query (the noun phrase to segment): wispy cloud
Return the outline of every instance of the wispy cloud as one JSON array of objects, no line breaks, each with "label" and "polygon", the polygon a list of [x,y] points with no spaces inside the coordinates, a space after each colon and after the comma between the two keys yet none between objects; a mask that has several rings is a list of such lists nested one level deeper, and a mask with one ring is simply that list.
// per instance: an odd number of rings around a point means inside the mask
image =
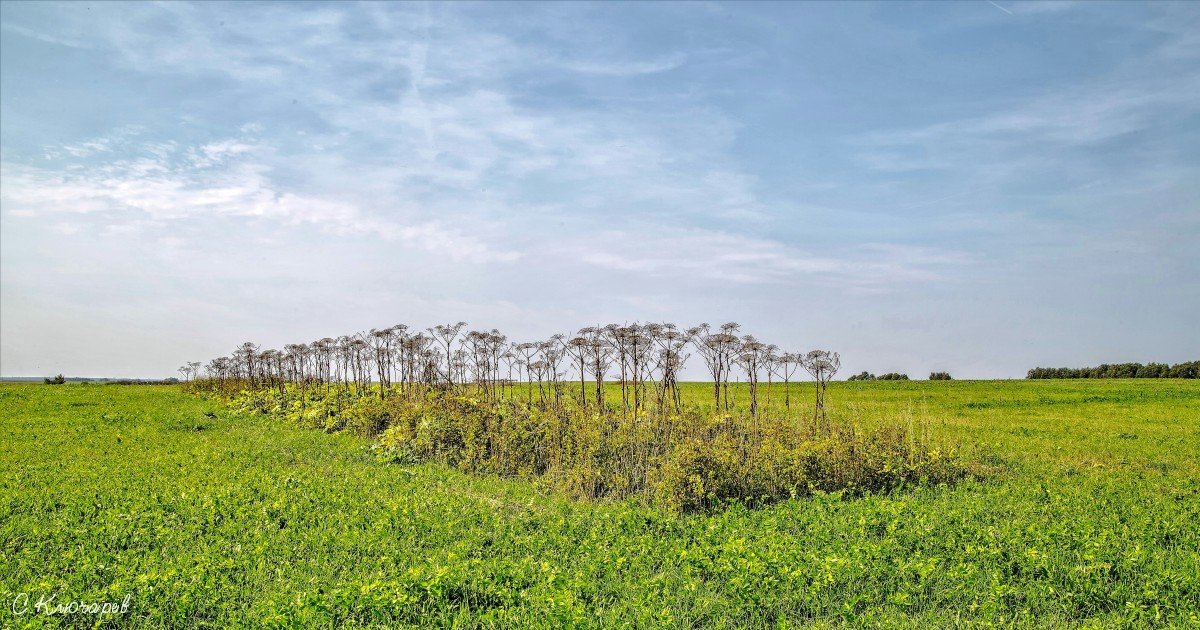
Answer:
[{"label": "wispy cloud", "polygon": [[583,262],[610,270],[692,283],[714,281],[739,285],[816,285],[836,289],[870,293],[886,292],[905,282],[946,280],[959,276],[963,267],[972,263],[972,257],[964,252],[933,248],[867,243],[822,254],[812,253],[766,238],[736,235],[702,229],[677,229],[670,226],[641,226],[640,231],[616,230],[601,231],[584,242],[564,244]]},{"label": "wispy cloud", "polygon": [[[989,110],[979,115],[863,134],[853,139],[862,162],[879,171],[901,172],[934,169],[972,171],[986,179],[1012,178],[1014,169],[1042,169],[1073,150],[1094,148],[1158,127],[1172,125],[1200,113],[1200,72],[1196,63],[1200,58],[1194,28],[1180,28],[1177,19],[1171,26],[1160,25],[1163,39],[1145,55],[1128,57],[1115,71],[1101,77],[1076,80],[1046,89],[1042,94],[985,103]],[[1041,3],[1019,3],[1013,6],[1030,11],[1052,10]],[[1194,17],[1182,20],[1193,25],[1200,24]],[[1070,4],[1053,6],[1054,10],[1069,8]]]},{"label": "wispy cloud", "polygon": [[992,0],[988,0],[988,3],[993,6],[1007,14],[1014,15],[1012,11],[1000,5]]},{"label": "wispy cloud", "polygon": [[[509,77],[518,69],[543,68],[580,74],[627,76],[661,73],[681,67],[688,59],[682,52],[642,60],[599,50],[591,57],[564,57],[478,29],[452,11],[422,7],[368,7],[371,24],[386,37],[350,35],[345,13],[337,6],[304,14],[261,7],[242,9],[256,19],[228,20],[214,27],[216,15],[192,5],[135,8],[120,21],[102,21],[87,32],[130,66],[146,72],[207,72],[252,86],[271,85],[324,124],[270,146],[258,137],[281,132],[272,121],[255,121],[237,137],[214,139],[184,147],[144,139],[136,157],[83,165],[80,170],[54,171],[33,165],[11,165],[7,206],[18,212],[68,206],[79,212],[104,212],[112,222],[226,216],[320,226],[339,235],[360,234],[419,243],[430,251],[448,250],[459,261],[490,262],[548,252],[601,269],[658,274],[689,274],[741,283],[825,282],[848,290],[893,291],[899,282],[939,282],[964,259],[920,260],[899,245],[875,251],[861,246],[849,255],[815,255],[776,239],[742,233],[748,226],[759,232],[774,220],[758,179],[729,156],[740,125],[714,108],[673,109],[556,107],[536,109],[526,105]],[[645,231],[607,229],[597,221],[570,221],[574,228],[546,246],[539,226],[561,213],[634,218],[652,227]],[[109,148],[105,139],[50,149],[59,156],[84,157]],[[933,130],[881,139],[879,145],[915,142]],[[147,36],[152,24],[179,35],[170,39]],[[67,25],[66,31],[82,38],[81,25]]]},{"label": "wispy cloud", "polygon": [[53,146],[44,147],[44,155],[47,159],[54,160],[61,159],[65,157],[76,158],[85,158],[98,153],[107,153],[119,148],[126,146],[138,135],[145,132],[145,128],[139,125],[128,125],[107,131],[104,135],[72,143]]},{"label": "wispy cloud", "polygon": [[1200,73],[1167,79],[1085,87],[1013,104],[1011,108],[977,117],[900,130],[871,133],[858,139],[862,157],[870,166],[881,170],[898,171],[938,168],[975,168],[1014,156],[1021,159],[1053,149],[1092,145],[1130,134],[1161,122],[1164,117],[1188,116],[1200,106],[1195,95],[1200,93]]},{"label": "wispy cloud", "polygon": [[[272,152],[268,147],[232,137],[193,147],[158,144],[142,146],[138,155],[125,159],[73,164],[78,168],[54,169],[4,162],[2,178],[5,184],[0,195],[6,210],[16,217],[60,217],[72,215],[100,215],[104,228],[109,234],[138,233],[145,225],[162,225],[166,222],[232,217],[250,220],[264,220],[290,225],[314,225],[339,235],[362,235],[409,242],[464,262],[500,262],[516,260],[518,253],[491,247],[481,239],[435,221],[404,223],[391,219],[369,216],[352,203],[280,190],[269,178],[271,167],[261,161]],[[107,149],[104,141],[93,141],[49,149],[50,154],[86,157]],[[68,219],[58,218],[58,230],[79,231]]]},{"label": "wispy cloud", "polygon": [[77,39],[58,36],[49,34],[9,21],[5,21],[0,26],[0,30],[6,30],[16,34],[35,39],[44,42],[72,48],[87,48],[88,46]]},{"label": "wispy cloud", "polygon": [[682,53],[676,53],[669,56],[657,59],[647,60],[602,60],[598,59],[572,60],[564,60],[559,62],[560,66],[569,70],[582,73],[612,76],[629,76],[661,73],[678,68],[686,62],[686,56]]}]

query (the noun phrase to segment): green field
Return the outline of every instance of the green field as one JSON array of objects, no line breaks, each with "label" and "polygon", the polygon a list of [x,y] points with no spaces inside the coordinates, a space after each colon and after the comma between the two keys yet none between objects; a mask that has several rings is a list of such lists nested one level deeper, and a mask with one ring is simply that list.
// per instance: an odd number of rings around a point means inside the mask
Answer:
[{"label": "green field", "polygon": [[[436,465],[397,465],[377,456],[367,439],[296,428],[261,416],[231,416],[222,404],[166,386],[0,384],[0,585],[5,595],[0,625],[279,626],[405,625],[543,627],[582,626],[975,626],[1196,627],[1200,618],[1200,382],[1179,380],[834,382],[829,392],[834,416],[867,424],[904,423],[961,446],[964,456],[990,464],[995,474],[949,487],[922,487],[853,499],[826,494],[755,509],[735,507],[712,514],[681,515],[627,503],[579,502],[542,494],[526,482],[471,476]],[[130,600],[127,615],[18,616],[10,604],[21,593],[87,602]],[[706,397],[709,385],[693,384],[689,396]]]}]

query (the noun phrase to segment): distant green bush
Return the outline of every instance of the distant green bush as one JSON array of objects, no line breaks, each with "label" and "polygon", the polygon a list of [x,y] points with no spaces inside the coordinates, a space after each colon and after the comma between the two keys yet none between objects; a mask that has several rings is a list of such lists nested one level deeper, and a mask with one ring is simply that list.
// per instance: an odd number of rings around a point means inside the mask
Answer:
[{"label": "distant green bush", "polygon": [[909,380],[909,378],[906,374],[894,373],[888,373],[878,376],[865,371],[859,374],[849,377],[848,381],[872,381],[881,380],[885,381],[900,380]]},{"label": "distant green bush", "polygon": [[930,372],[929,380],[933,381],[938,380],[952,380],[951,375],[947,372]]},{"label": "distant green bush", "polygon": [[1159,363],[1143,364],[1139,363],[1105,364],[1096,367],[1076,368],[1034,368],[1028,371],[1026,379],[1075,379],[1098,378],[1174,378],[1193,379],[1200,378],[1200,360],[1170,365]]},{"label": "distant green bush", "polygon": [[58,385],[65,384],[66,380],[64,375],[61,373],[53,377],[48,377],[43,380],[44,384],[51,385]]}]

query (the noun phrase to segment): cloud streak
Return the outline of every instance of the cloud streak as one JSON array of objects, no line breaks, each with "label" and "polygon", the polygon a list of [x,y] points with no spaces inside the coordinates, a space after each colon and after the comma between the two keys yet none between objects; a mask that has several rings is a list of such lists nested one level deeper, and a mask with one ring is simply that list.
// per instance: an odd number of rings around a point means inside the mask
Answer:
[{"label": "cloud streak", "polygon": [[[73,215],[100,215],[109,233],[137,233],[142,225],[162,225],[174,221],[200,221],[223,217],[265,221],[287,225],[314,225],[341,236],[368,236],[408,242],[446,255],[456,261],[478,263],[514,261],[518,253],[493,248],[479,238],[433,221],[405,223],[368,215],[352,203],[280,190],[270,179],[271,168],[263,161],[273,153],[268,146],[248,143],[245,138],[228,138],[192,147],[180,147],[169,143],[138,146],[133,158],[107,161],[73,162],[62,171],[5,162],[2,176],[5,184],[0,195],[5,209],[20,218]],[[84,158],[111,150],[107,139],[48,149],[49,154]],[[59,230],[78,231],[68,219],[58,218]]]}]

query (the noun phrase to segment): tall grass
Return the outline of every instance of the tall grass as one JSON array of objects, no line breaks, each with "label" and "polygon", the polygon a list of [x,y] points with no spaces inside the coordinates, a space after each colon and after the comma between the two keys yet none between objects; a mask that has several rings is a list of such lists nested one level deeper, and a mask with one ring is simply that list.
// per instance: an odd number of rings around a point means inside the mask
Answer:
[{"label": "tall grass", "polygon": [[336,388],[326,392],[279,389],[244,391],[230,401],[241,411],[272,415],[307,427],[331,432],[348,431],[377,439],[381,455],[402,462],[437,462],[468,472],[533,480],[547,490],[582,499],[628,499],[685,512],[710,510],[735,501],[754,506],[828,491],[855,494],[890,491],[907,485],[952,483],[968,474],[968,467],[952,447],[936,445],[914,426],[883,425],[865,429],[848,422],[817,418],[803,412],[750,415],[716,413],[696,405],[677,413],[646,409],[635,413],[575,405],[542,403],[515,396],[495,401],[481,400],[459,392],[432,390],[421,396],[360,396]]}]

